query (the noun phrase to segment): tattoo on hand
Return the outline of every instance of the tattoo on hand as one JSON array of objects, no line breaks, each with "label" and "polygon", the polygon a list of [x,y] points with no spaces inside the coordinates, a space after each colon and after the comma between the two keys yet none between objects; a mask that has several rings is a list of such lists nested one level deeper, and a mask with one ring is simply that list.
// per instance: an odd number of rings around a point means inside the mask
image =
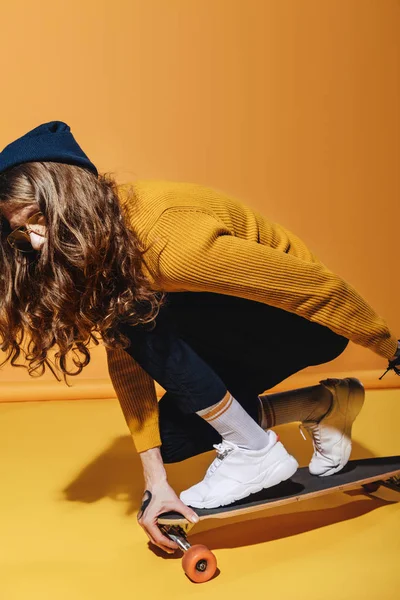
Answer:
[{"label": "tattoo on hand", "polygon": [[140,520],[143,516],[152,499],[152,494],[149,490],[145,490],[142,500],[142,506],[141,504],[140,510],[137,516],[137,520]]}]

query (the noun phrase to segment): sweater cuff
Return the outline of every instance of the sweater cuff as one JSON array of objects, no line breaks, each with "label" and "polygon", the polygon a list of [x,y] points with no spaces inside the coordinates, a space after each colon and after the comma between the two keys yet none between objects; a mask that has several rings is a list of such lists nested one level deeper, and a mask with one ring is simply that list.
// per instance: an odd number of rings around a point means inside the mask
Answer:
[{"label": "sweater cuff", "polygon": [[161,439],[159,430],[158,413],[139,425],[138,427],[138,422],[132,419],[128,423],[128,424],[135,447],[138,453],[145,451],[152,448],[161,446]]},{"label": "sweater cuff", "polygon": [[383,341],[379,346],[373,349],[383,357],[387,358],[388,360],[392,358],[395,354],[398,348],[398,340],[393,336]]}]

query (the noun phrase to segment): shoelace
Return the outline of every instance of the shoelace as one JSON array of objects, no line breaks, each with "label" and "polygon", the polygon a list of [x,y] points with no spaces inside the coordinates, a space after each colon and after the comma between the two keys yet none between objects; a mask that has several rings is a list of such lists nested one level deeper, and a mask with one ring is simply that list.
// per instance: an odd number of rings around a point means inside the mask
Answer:
[{"label": "shoelace", "polygon": [[301,423],[299,425],[299,429],[302,436],[305,441],[307,439],[303,431],[304,428],[311,436],[313,441],[314,447],[314,453],[318,452],[322,455],[322,451],[321,442],[319,425],[316,421],[315,423],[310,423],[306,426]]},{"label": "shoelace", "polygon": [[232,452],[233,447],[229,446],[223,441],[223,442],[212,446],[217,450],[217,455],[216,457],[207,470],[206,477],[211,476],[230,452]]}]

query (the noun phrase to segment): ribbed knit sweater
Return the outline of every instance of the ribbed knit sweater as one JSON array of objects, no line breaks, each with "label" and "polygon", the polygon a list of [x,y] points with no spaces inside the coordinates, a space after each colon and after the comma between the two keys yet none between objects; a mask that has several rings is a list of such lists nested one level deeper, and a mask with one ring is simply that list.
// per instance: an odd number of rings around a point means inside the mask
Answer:
[{"label": "ribbed knit sweater", "polygon": [[[154,290],[210,292],[241,297],[271,305],[299,315],[311,321],[316,322],[386,358],[393,357],[397,348],[397,340],[386,323],[351,285],[327,268],[296,235],[225,193],[197,184],[166,181],[139,181],[118,186],[120,201],[127,207],[130,227],[147,248],[144,271]],[[109,374],[138,452],[161,445],[158,424],[158,407],[154,381],[124,349],[107,350]],[[134,201],[128,200],[127,189],[132,184],[135,192]]]}]

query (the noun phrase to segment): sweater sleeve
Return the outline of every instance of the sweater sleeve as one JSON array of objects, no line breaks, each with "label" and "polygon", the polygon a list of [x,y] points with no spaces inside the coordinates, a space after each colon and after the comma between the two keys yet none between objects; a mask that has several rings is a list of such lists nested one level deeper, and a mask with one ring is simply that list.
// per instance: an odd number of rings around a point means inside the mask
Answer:
[{"label": "sweater sleeve", "polygon": [[125,418],[130,431],[137,451],[141,452],[161,445],[158,416],[158,403],[154,381],[127,352],[120,348],[110,349],[106,347],[107,362],[110,377]]},{"label": "sweater sleeve", "polygon": [[[212,292],[242,297],[274,306],[296,314],[326,327],[358,344],[370,349],[385,358],[393,356],[397,347],[397,339],[390,331],[384,319],[378,315],[355,289],[340,277],[332,272],[322,262],[310,262],[263,244],[237,237],[214,214],[203,209],[181,207],[167,210],[159,218],[152,231],[152,238],[155,242],[153,253],[152,267],[153,275],[164,291],[183,291]],[[164,240],[163,246],[159,247],[159,240]],[[185,235],[183,242],[182,231]]]}]

